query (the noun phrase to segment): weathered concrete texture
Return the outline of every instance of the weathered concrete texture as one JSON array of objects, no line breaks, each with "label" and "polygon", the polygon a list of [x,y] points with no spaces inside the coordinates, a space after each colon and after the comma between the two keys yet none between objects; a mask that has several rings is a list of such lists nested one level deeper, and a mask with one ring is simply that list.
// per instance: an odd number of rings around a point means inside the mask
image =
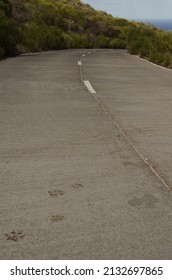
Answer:
[{"label": "weathered concrete texture", "polygon": [[[0,61],[0,192],[0,259],[167,259],[171,258],[172,253],[171,232],[171,196],[129,145],[88,92],[80,80],[78,61],[84,50],[62,51],[36,54]],[[165,101],[160,97],[156,99],[156,107],[153,101],[158,87],[157,82],[164,76],[165,95],[171,100],[169,95],[170,75],[163,70],[155,69],[145,62],[129,56],[122,52],[110,51],[102,51],[83,58],[85,78],[89,80],[106,103],[111,112],[119,117],[120,121],[138,144],[161,169],[163,173],[169,175],[170,163],[168,154],[166,165],[161,159],[162,147],[158,147],[158,141],[164,141],[164,152],[170,153],[170,140],[168,146],[165,134],[157,136],[157,131],[153,130],[149,136],[150,131],[139,132],[136,128],[142,129],[146,127],[146,119],[149,128],[159,118],[165,106]],[[167,112],[164,112],[162,119],[168,123]],[[149,142],[152,136],[157,142]],[[150,84],[152,91],[147,90]],[[153,85],[156,89],[153,95]],[[143,102],[146,109],[142,107]]]},{"label": "weathered concrete texture", "polygon": [[92,60],[89,56],[85,62],[85,76],[91,80],[92,84],[112,115],[127,133],[130,138],[136,145],[139,150],[152,164],[167,182],[172,191],[172,104],[172,70],[163,69],[158,66],[149,63],[138,58],[127,54],[126,51],[101,51],[96,54]]}]

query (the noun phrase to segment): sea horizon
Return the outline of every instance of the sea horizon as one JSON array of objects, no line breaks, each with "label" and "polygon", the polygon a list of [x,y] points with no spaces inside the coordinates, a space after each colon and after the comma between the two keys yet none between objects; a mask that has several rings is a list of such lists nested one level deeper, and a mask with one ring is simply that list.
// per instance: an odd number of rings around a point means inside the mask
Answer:
[{"label": "sea horizon", "polygon": [[148,24],[154,25],[156,27],[164,30],[165,31],[172,31],[172,19],[137,19],[137,21],[142,22]]}]

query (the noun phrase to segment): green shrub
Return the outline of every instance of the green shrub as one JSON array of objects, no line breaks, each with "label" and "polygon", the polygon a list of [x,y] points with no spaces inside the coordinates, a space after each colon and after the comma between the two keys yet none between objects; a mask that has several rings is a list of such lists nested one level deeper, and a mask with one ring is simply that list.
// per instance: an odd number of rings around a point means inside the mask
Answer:
[{"label": "green shrub", "polygon": [[96,38],[94,47],[99,48],[108,48],[110,44],[110,42],[109,38],[103,35],[98,35]]},{"label": "green shrub", "polygon": [[9,0],[0,0],[0,10],[4,12],[4,13],[7,17],[11,17],[11,15],[12,9],[11,4]]},{"label": "green shrub", "polygon": [[7,56],[16,55],[17,53],[17,44],[20,42],[21,38],[21,34],[19,29],[15,22],[7,17],[1,12],[0,15],[0,45],[4,50],[4,55]]},{"label": "green shrub", "polygon": [[91,48],[92,46],[87,35],[72,34],[71,37],[71,46],[69,47],[74,48]]},{"label": "green shrub", "polygon": [[95,10],[89,5],[77,0],[0,0],[0,58],[17,54],[17,53],[41,51],[42,50],[53,50],[69,48],[121,48],[127,48],[129,53],[143,57],[151,61],[165,66],[172,67],[172,32],[164,32],[152,26],[132,21],[132,22],[125,19],[115,18],[105,12]]},{"label": "green shrub", "polygon": [[32,22],[25,27],[24,34],[23,43],[30,51],[34,51],[49,50],[61,49],[65,48],[66,43],[65,40],[63,32],[57,27],[55,26],[38,25]]},{"label": "green shrub", "polygon": [[4,57],[5,53],[4,49],[1,47],[0,48],[0,59],[2,59]]},{"label": "green shrub", "polygon": [[126,47],[126,42],[124,40],[120,39],[116,38],[118,39],[114,39],[110,41],[110,48],[117,49],[125,49]]}]

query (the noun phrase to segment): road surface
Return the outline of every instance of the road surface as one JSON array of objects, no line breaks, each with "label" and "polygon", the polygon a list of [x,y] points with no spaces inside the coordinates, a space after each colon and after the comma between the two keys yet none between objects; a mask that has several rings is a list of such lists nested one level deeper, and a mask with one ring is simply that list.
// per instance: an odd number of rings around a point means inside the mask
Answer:
[{"label": "road surface", "polygon": [[1,61],[0,66],[0,227],[0,259],[168,259],[172,258],[172,208],[171,203],[172,171],[172,116],[171,112],[172,102],[172,71],[160,68],[120,50],[69,50],[67,51],[47,52],[25,55]]}]

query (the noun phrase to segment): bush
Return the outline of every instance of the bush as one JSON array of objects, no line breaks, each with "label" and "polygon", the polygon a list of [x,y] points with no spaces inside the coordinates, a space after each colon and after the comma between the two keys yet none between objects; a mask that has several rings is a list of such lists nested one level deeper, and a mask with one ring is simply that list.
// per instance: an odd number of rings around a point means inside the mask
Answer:
[{"label": "bush", "polygon": [[9,56],[16,55],[17,53],[17,44],[20,42],[21,38],[21,34],[19,29],[15,22],[7,17],[1,12],[0,15],[0,45],[3,50],[4,48],[4,54],[5,56]]},{"label": "bush", "polygon": [[99,48],[108,48],[110,44],[110,42],[109,38],[103,35],[98,35],[96,38],[94,47]]},{"label": "bush", "polygon": [[126,44],[124,40],[120,39],[114,39],[110,41],[110,48],[117,49],[125,49],[126,48]]},{"label": "bush", "polygon": [[0,0],[0,10],[2,10],[7,17],[11,17],[12,7],[11,9],[11,4],[9,0]]},{"label": "bush", "polygon": [[71,43],[70,47],[73,48],[91,48],[91,44],[87,35],[72,34],[71,37]]},{"label": "bush", "polygon": [[53,50],[69,48],[90,48],[94,47],[99,48],[128,48],[129,53],[143,57],[151,61],[165,66],[172,67],[172,32],[164,32],[154,27],[140,23],[119,18],[114,18],[110,15],[104,12],[94,10],[90,5],[87,5],[78,0],[0,0],[0,58],[7,56],[11,56],[25,51],[30,52],[45,50]]},{"label": "bush", "polygon": [[0,48],[0,59],[2,59],[4,57],[5,53],[4,49],[1,47]]},{"label": "bush", "polygon": [[32,22],[25,27],[24,34],[23,43],[30,51],[34,51],[49,50],[62,49],[66,47],[66,44],[63,32],[57,27],[55,26],[38,25]]}]

